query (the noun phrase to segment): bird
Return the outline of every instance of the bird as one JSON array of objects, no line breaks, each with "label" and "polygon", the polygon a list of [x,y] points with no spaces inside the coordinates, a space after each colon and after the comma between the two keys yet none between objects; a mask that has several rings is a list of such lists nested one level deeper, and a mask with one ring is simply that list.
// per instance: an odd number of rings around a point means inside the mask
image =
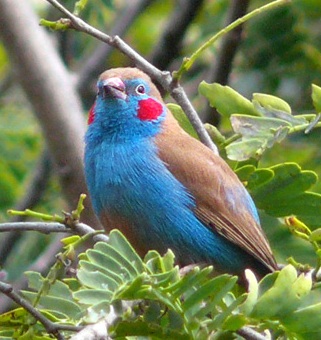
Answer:
[{"label": "bird", "polygon": [[88,126],[85,136],[85,148],[84,161],[86,181],[94,210],[107,232],[119,228],[141,257],[153,249],[164,255],[169,248],[174,252],[177,264],[184,266],[196,264],[213,265],[217,273],[229,273],[243,278],[245,269],[251,269],[259,279],[278,269],[276,262],[267,239],[261,226],[257,210],[251,197],[240,180],[225,161],[197,139],[192,137],[183,130],[165,104],[157,88],[148,75],[134,67],[110,69],[101,74],[97,83],[97,95],[88,117]]}]

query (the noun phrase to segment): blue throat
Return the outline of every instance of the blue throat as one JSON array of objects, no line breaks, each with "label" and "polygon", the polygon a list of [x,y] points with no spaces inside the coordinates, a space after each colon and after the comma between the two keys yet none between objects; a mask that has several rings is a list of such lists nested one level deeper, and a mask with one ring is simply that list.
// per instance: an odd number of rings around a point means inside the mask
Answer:
[{"label": "blue throat", "polygon": [[87,182],[97,216],[104,212],[122,216],[133,223],[134,228],[133,232],[146,244],[151,248],[163,252],[169,248],[173,250],[180,264],[199,263],[203,262],[212,263],[220,269],[231,272],[238,273],[242,272],[250,263],[254,263],[252,257],[238,247],[207,227],[197,219],[192,210],[196,204],[185,188],[168,170],[157,154],[157,149],[153,141],[153,137],[139,139],[134,138],[130,141],[117,143],[107,138],[101,138],[99,142],[96,138],[91,138],[90,128],[86,136],[85,169]]}]

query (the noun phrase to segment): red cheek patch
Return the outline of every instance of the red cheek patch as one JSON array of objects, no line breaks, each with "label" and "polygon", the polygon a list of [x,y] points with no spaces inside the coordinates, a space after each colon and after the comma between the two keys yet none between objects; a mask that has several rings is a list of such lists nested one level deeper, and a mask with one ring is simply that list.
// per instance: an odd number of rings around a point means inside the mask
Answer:
[{"label": "red cheek patch", "polygon": [[142,120],[154,120],[158,118],[163,112],[163,106],[157,101],[151,98],[150,98],[143,100],[139,101],[138,114],[138,118]]},{"label": "red cheek patch", "polygon": [[94,113],[95,107],[95,103],[94,103],[91,108],[89,112],[88,118],[87,122],[89,126],[92,122],[93,123],[95,116],[95,111]]}]

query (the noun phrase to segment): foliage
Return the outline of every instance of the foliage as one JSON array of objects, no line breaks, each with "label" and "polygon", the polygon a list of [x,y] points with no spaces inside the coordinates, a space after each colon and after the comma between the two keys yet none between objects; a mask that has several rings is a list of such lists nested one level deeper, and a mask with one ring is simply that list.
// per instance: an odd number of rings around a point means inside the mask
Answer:
[{"label": "foliage", "polygon": [[[80,260],[76,278],[50,281],[35,272],[27,272],[30,291],[22,292],[47,318],[61,324],[77,325],[95,322],[115,310],[117,320],[109,327],[109,333],[112,337],[133,336],[152,336],[156,338],[193,339],[209,339],[214,333],[216,338],[230,336],[241,327],[248,325],[261,331],[269,329],[274,335],[305,339],[311,337],[318,338],[321,334],[321,304],[313,302],[317,293],[313,291],[311,274],[298,274],[292,265],[285,266],[279,273],[270,274],[258,283],[253,273],[247,269],[248,291],[246,292],[236,285],[237,278],[226,274],[212,277],[212,267],[201,268],[196,265],[183,275],[174,264],[174,254],[169,250],[163,257],[154,251],[150,251],[143,261],[121,233],[117,230],[112,230],[109,243],[97,242],[94,247],[79,255]],[[44,338],[48,336],[40,323],[36,323],[23,309],[19,308],[0,317],[0,335],[13,337],[31,335]],[[79,240],[65,240],[67,250]],[[119,305],[120,301],[124,302],[121,309]]]},{"label": "foliage", "polygon": [[[321,12],[317,1],[302,0],[263,13],[248,22],[245,28],[245,37],[234,63],[229,86],[201,81],[213,65],[213,51],[217,52],[217,42],[207,44],[224,23],[229,1],[205,1],[204,7],[189,29],[180,53],[168,68],[174,70],[177,65],[189,66],[180,73],[187,88],[198,88],[200,94],[190,93],[198,110],[203,111],[203,97],[220,113],[220,126],[207,125],[208,130],[220,149],[221,154],[231,165],[251,194],[263,218],[263,227],[274,242],[272,248],[279,247],[279,262],[285,263],[286,251],[294,242],[292,257],[280,272],[269,275],[258,283],[251,272],[247,272],[248,288],[246,292],[237,284],[237,278],[227,275],[213,276],[212,267],[202,268],[196,266],[183,275],[174,263],[174,254],[170,251],[163,256],[152,250],[142,261],[124,237],[117,231],[111,232],[109,243],[97,243],[80,255],[76,277],[66,278],[65,273],[75,261],[75,252],[85,240],[77,236],[63,240],[64,249],[46,276],[32,271],[25,272],[30,286],[21,293],[49,320],[64,325],[86,325],[114,312],[115,318],[108,330],[113,337],[148,336],[155,338],[196,339],[241,337],[237,333],[244,325],[277,338],[304,339],[321,337],[319,277],[308,271],[312,268],[319,269],[321,260],[320,237],[321,186],[317,176],[321,174],[319,121],[321,108],[320,30],[316,29]],[[15,203],[25,192],[41,150],[42,139],[28,104],[16,85],[12,84],[1,95],[1,159],[6,160],[0,164],[2,175],[0,179],[0,219],[6,220],[5,211]],[[172,1],[155,1],[139,16],[126,35],[126,39],[132,46],[145,55],[151,53],[173,8]],[[21,307],[0,315],[0,338],[50,339],[43,325]],[[62,55],[68,67],[77,73],[98,45],[92,38],[66,30],[60,33]],[[87,21],[110,32],[123,9],[122,2],[102,0],[98,2],[76,1],[76,11]],[[49,242],[46,237],[23,236],[5,266],[11,280],[36,259],[35,252],[44,249]],[[39,210],[51,213],[64,205],[56,183],[53,179],[45,198],[40,201]],[[175,117],[187,132],[197,138],[195,131],[178,104],[168,104]],[[115,51],[107,59],[107,67],[128,65],[129,59]],[[9,68],[5,50],[0,45],[0,79],[5,81]],[[202,45],[208,49],[197,54],[192,68],[189,60],[182,61],[183,56],[192,55]],[[263,5],[264,1],[252,1],[253,8]],[[281,223],[289,228],[280,237]],[[85,105],[92,101],[93,93],[83,100]],[[72,335],[71,331],[62,331],[67,338]],[[302,253],[302,248],[307,263],[301,263]],[[73,6],[75,1],[68,1],[67,5]],[[312,84],[312,101],[309,93]]]}]

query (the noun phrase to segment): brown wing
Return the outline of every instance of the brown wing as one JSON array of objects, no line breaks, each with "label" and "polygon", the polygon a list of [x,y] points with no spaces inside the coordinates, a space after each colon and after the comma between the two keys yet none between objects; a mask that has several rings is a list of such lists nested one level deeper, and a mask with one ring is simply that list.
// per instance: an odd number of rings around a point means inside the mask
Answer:
[{"label": "brown wing", "polygon": [[156,137],[156,142],[159,149],[159,156],[173,174],[189,191],[195,198],[197,206],[195,212],[201,221],[253,256],[272,271],[277,269],[276,263],[263,231],[251,212],[245,189],[235,174],[223,160],[200,142],[191,137],[180,128],[173,116],[169,113],[162,133]]}]

